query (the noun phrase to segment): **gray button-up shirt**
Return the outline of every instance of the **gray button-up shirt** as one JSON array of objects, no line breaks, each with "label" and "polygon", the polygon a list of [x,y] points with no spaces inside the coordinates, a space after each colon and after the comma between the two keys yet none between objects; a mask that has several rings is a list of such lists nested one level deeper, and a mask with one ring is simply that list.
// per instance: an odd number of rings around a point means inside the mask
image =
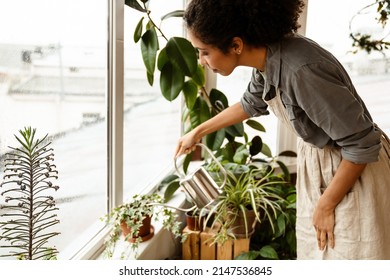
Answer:
[{"label": "gray button-up shirt", "polygon": [[265,79],[255,68],[249,86],[241,99],[241,104],[245,112],[254,117],[269,114],[265,100],[269,100],[275,97],[276,88],[280,89],[281,98],[291,122],[298,136],[307,142],[321,148],[327,145],[331,145],[341,147],[342,157],[356,163],[367,163],[377,161],[380,148],[380,133],[376,128],[364,103],[358,95],[349,76],[343,67],[333,55],[309,39],[298,35],[293,35],[280,42],[267,46],[266,72]]}]

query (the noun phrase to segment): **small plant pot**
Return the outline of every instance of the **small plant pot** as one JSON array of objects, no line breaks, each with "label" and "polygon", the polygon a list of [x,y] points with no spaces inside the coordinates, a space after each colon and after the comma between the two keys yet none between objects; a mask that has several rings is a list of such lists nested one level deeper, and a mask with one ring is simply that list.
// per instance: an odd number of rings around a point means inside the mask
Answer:
[{"label": "small plant pot", "polygon": [[124,221],[121,224],[122,233],[125,238],[131,243],[135,243],[139,236],[140,237],[141,237],[142,242],[146,241],[150,239],[154,236],[154,228],[151,224],[151,216],[150,218],[149,216],[144,218],[143,223],[139,230],[138,235],[132,235],[130,236],[132,230],[127,225]]},{"label": "small plant pot", "polygon": [[[254,210],[247,210],[246,212],[242,212],[240,211],[238,216],[234,218],[234,217],[229,218],[234,220],[230,228],[230,232],[237,238],[248,238],[252,236],[255,230],[256,220],[256,216]],[[245,223],[244,215],[245,215],[247,222],[247,227],[249,228],[246,228]]]},{"label": "small plant pot", "polygon": [[186,220],[187,226],[189,230],[198,231],[203,229],[204,225],[204,216],[200,217],[198,213],[194,215],[193,211],[189,211],[187,212],[186,213]]}]

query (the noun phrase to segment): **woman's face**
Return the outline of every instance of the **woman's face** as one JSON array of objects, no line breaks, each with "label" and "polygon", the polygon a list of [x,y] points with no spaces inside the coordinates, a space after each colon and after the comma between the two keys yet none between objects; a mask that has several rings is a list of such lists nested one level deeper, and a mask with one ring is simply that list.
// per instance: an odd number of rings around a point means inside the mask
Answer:
[{"label": "woman's face", "polygon": [[226,54],[216,47],[202,43],[189,29],[188,33],[189,39],[192,43],[195,48],[199,50],[199,62],[202,66],[206,66],[215,73],[225,76],[227,76],[231,74],[238,64],[238,59],[233,49],[229,50]]}]

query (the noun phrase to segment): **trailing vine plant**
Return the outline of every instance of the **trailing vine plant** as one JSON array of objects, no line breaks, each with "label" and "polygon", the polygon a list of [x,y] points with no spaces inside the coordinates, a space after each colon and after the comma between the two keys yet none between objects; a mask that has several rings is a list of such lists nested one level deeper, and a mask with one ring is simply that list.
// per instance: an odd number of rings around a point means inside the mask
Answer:
[{"label": "trailing vine plant", "polygon": [[377,6],[376,11],[377,15],[376,20],[382,26],[383,30],[387,24],[389,19],[390,9],[390,0],[374,0],[376,1],[366,6],[361,9],[354,15],[350,21],[350,38],[353,40],[352,45],[355,49],[355,53],[360,49],[370,53],[373,51],[377,51],[382,52],[390,47],[390,41],[387,40],[387,38],[390,34],[389,33],[378,39],[374,39],[371,34],[357,33],[352,32],[352,22],[356,17],[365,13],[371,8],[376,5]]},{"label": "trailing vine plant", "polygon": [[[58,252],[56,248],[48,246],[49,239],[59,234],[59,232],[52,232],[50,228],[59,223],[56,212],[58,210],[54,198],[48,193],[51,191],[56,191],[60,188],[52,183],[52,179],[58,179],[58,172],[55,165],[53,164],[54,158],[53,148],[49,148],[51,143],[47,141],[47,135],[41,139],[36,139],[36,130],[29,127],[19,131],[21,137],[15,136],[21,147],[14,148],[10,146],[11,151],[6,153],[4,161],[5,162],[4,179],[0,186],[3,189],[0,195],[4,197],[5,204],[0,204],[0,235],[1,247],[10,251],[0,257],[14,257],[20,259],[34,260],[35,259],[55,259]],[[4,222],[3,218],[8,219]]]}]

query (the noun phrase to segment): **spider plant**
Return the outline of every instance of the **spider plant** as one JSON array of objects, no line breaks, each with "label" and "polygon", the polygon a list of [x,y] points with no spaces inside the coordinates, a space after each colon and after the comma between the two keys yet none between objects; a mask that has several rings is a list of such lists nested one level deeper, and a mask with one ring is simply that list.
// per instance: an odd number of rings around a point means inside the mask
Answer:
[{"label": "spider plant", "polygon": [[[228,171],[228,179],[223,191],[219,197],[217,202],[211,209],[207,219],[214,217],[213,226],[217,223],[224,229],[234,227],[239,216],[243,216],[243,226],[245,230],[245,237],[248,237],[254,223],[251,223],[248,218],[248,211],[253,211],[254,215],[254,222],[272,221],[282,209],[280,205],[283,198],[276,193],[275,187],[285,183],[283,176],[275,174],[275,170],[272,166],[268,164],[262,167],[250,166],[249,171],[238,175]],[[226,240],[226,235],[234,236],[231,231],[223,230],[216,235],[215,240]],[[273,230],[274,230],[272,222],[271,224]],[[218,236],[223,234],[224,237]]]}]

